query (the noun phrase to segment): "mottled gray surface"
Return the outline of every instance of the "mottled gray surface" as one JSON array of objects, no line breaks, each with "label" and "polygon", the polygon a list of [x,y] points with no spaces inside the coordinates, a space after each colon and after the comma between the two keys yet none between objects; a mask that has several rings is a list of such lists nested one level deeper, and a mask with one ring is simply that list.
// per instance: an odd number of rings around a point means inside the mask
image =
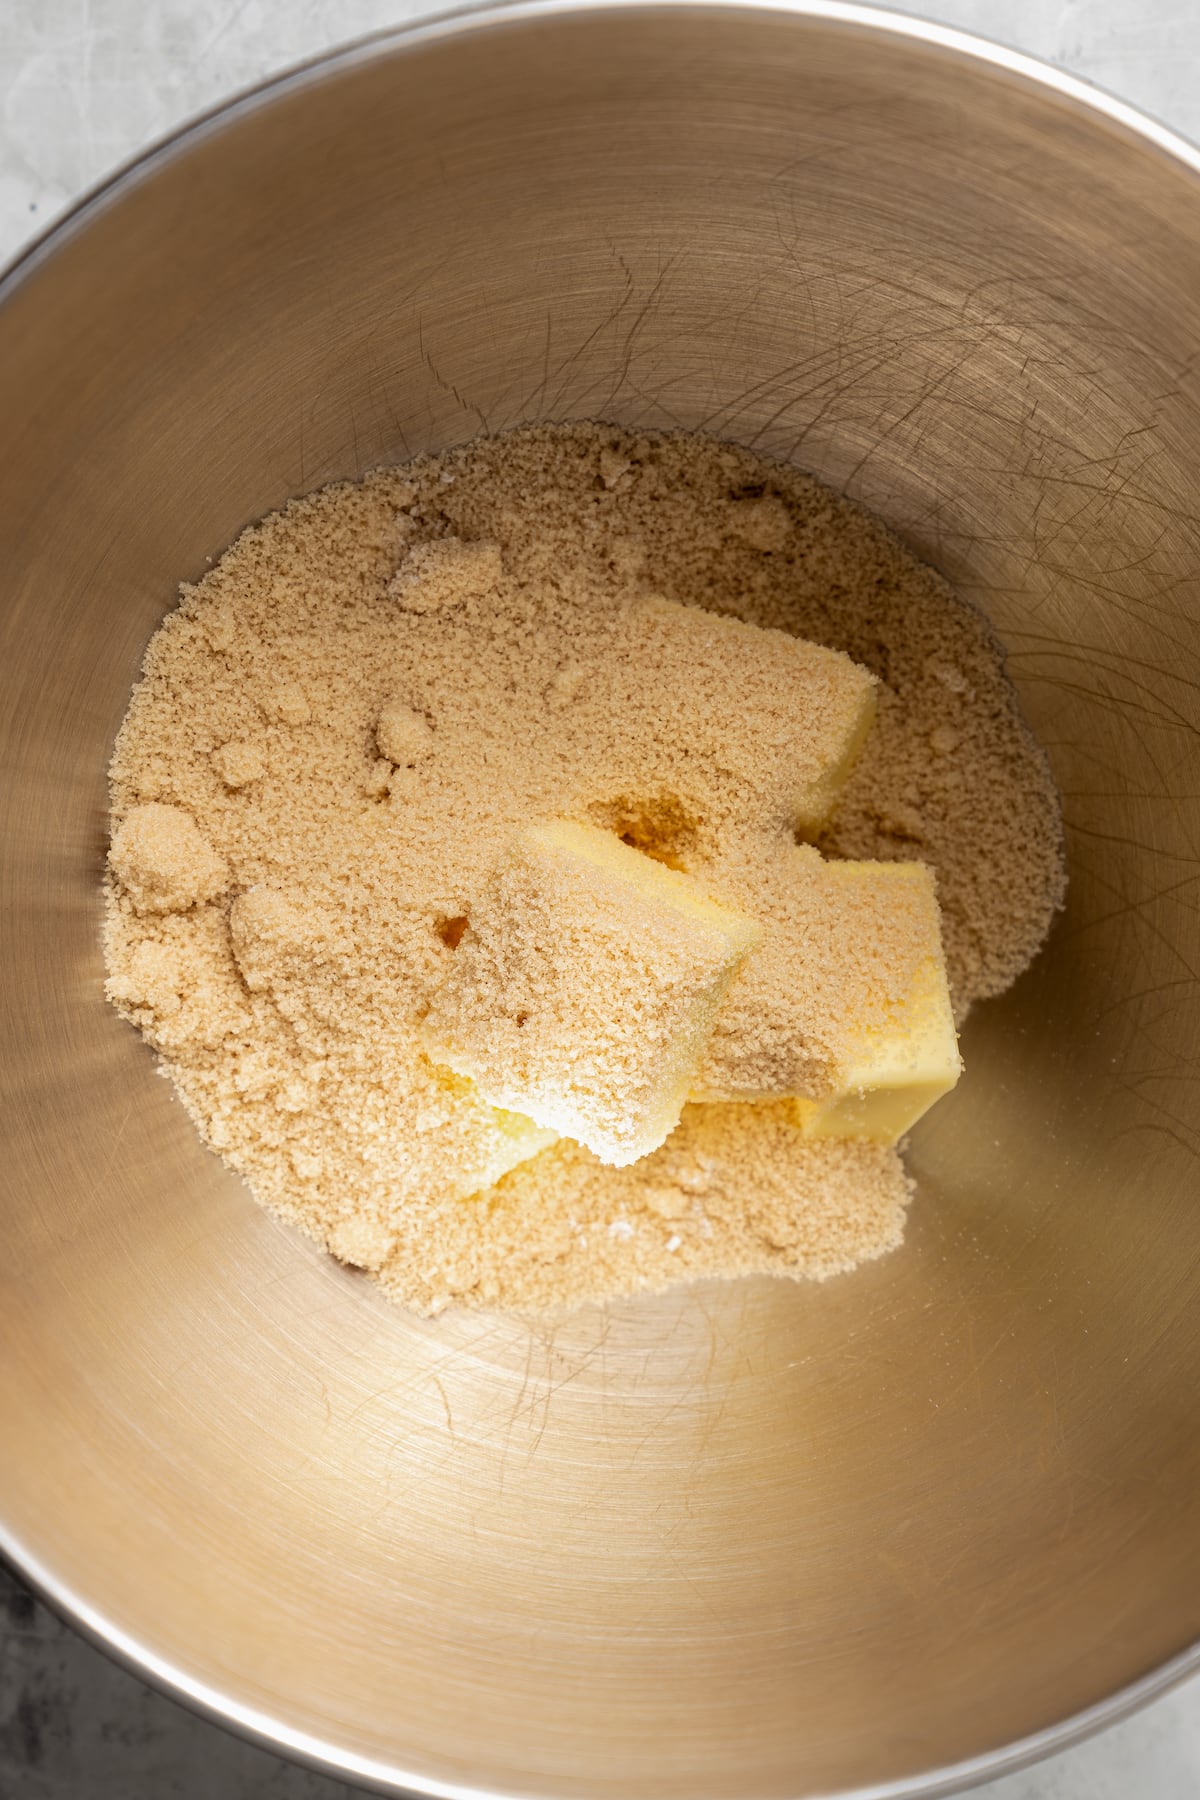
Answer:
[{"label": "mottled gray surface", "polygon": [[[0,0],[0,262],[11,254],[81,190],[183,118],[269,73],[346,38],[437,9],[425,0],[98,0]],[[340,1800],[359,1791],[291,1765],[229,1736],[145,1687],[60,1623],[0,1564],[0,1800]],[[1042,55],[1119,93],[1200,140],[1200,8],[1195,0],[930,0],[928,14]],[[985,1800],[1196,1800],[1200,1793],[1200,1684],[1193,1683],[1085,1745],[980,1791]]]},{"label": "mottled gray surface", "polygon": [[361,1791],[293,1766],[222,1731],[142,1684],[92,1647],[41,1605],[7,1567],[0,1563],[0,1800],[338,1800]]}]

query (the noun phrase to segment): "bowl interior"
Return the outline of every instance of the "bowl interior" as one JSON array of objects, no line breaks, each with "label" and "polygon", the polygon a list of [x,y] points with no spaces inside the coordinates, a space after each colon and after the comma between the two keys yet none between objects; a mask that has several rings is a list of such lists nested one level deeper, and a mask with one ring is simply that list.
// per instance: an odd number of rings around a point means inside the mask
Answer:
[{"label": "bowl interior", "polygon": [[[1195,168],[1075,93],[893,22],[684,6],[480,16],[355,51],[228,109],[97,198],[10,278],[0,310],[4,1010],[0,1016],[5,1254],[0,1272],[0,1529],[26,1566],[109,1642],[225,1716],[358,1774],[437,1791],[741,1800],[909,1783],[1052,1726],[1187,1649],[1200,1615],[1199,1201],[1200,531],[1200,195]],[[144,1047],[102,1002],[98,927],[107,757],[146,641],[183,578],[286,496],[415,452],[543,416],[705,428],[799,463],[873,508],[992,615],[1066,798],[1070,903],[1034,971],[967,1027],[967,1079],[914,1138],[919,1194],[901,1252],[828,1286],[714,1284],[533,1330],[506,1317],[408,1318],[264,1214],[200,1144]]]}]

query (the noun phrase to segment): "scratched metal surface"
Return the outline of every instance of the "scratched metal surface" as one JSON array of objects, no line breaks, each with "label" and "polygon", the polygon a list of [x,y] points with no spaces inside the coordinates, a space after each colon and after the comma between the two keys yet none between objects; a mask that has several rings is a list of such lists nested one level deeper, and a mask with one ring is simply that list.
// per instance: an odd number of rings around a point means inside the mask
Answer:
[{"label": "scratched metal surface", "polygon": [[[1195,1639],[1200,1588],[1196,1160],[1197,613],[1200,229],[1194,177],[1114,124],[945,53],[746,14],[545,21],[364,63],[246,114],[137,186],[11,296],[0,333],[4,729],[5,1263],[0,1272],[0,1520],[14,1547],[109,1636],[200,1698],[356,1772],[513,1793],[766,1796],[908,1781],[1042,1729],[1182,1652]],[[261,1215],[196,1142],[138,1044],[99,1004],[94,880],[103,844],[103,759],[140,653],[174,581],[295,488],[524,416],[593,413],[714,428],[799,460],[878,509],[994,614],[1069,803],[1072,905],[1040,969],[967,1033],[971,1079],[918,1137],[920,1197],[905,1251],[852,1281],[806,1291],[763,1282],[701,1289],[532,1332],[504,1319],[408,1320]]]}]

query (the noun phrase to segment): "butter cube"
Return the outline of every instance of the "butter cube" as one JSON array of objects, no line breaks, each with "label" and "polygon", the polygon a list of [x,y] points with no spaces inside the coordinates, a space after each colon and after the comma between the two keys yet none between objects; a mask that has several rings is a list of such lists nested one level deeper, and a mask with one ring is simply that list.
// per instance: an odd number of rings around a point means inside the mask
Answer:
[{"label": "butter cube", "polygon": [[871,1006],[845,1025],[845,1047],[838,1071],[838,1092],[817,1100],[797,1100],[797,1114],[808,1136],[863,1138],[893,1144],[938,1100],[954,1087],[962,1070],[942,950],[936,900],[930,873],[921,863],[842,863],[829,864],[829,878],[833,886],[868,894],[871,904],[891,903],[926,922],[927,952],[900,976],[879,967]]},{"label": "butter cube", "polygon": [[453,1198],[467,1199],[489,1188],[518,1165],[529,1160],[556,1141],[558,1133],[535,1124],[529,1117],[484,1105],[479,1095],[459,1078],[446,1077],[455,1098],[455,1155],[444,1158],[452,1167]]},{"label": "butter cube", "polygon": [[630,609],[626,622],[629,661],[644,696],[647,677],[652,676],[655,698],[653,733],[656,757],[674,757],[684,769],[700,760],[711,762],[736,798],[739,815],[754,825],[812,832],[827,819],[872,723],[875,707],[875,678],[845,655],[774,629],[763,629],[695,607],[655,598]]},{"label": "butter cube", "polygon": [[422,1028],[430,1059],[470,1078],[487,1101],[585,1145],[606,1163],[629,1164],[661,1144],[677,1122],[732,974],[758,934],[750,922],[711,901],[699,885],[591,826],[558,823],[525,831],[469,910],[470,922]]},{"label": "butter cube", "polygon": [[794,1095],[798,1119],[811,1136],[858,1137],[893,1144],[937,1100],[956,1084],[961,1067],[941,945],[940,920],[932,875],[922,863],[825,862],[809,849],[798,849],[786,864],[789,879],[777,883],[766,897],[764,943],[747,960],[720,1016],[692,1097],[707,1100],[774,1099]]}]

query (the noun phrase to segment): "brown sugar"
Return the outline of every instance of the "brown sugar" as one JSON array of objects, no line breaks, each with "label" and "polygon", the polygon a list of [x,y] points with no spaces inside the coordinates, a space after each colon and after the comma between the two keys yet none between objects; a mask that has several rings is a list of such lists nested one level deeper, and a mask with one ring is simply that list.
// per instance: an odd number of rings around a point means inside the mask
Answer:
[{"label": "brown sugar", "polygon": [[[737,770],[653,742],[657,688],[628,652],[635,614],[660,598],[788,633],[842,652],[875,676],[875,721],[830,818],[812,833],[825,856],[928,863],[935,875],[956,1012],[1010,984],[1037,950],[1063,892],[1058,800],[1044,759],[1024,728],[990,626],[880,525],[806,476],[718,442],[584,425],[527,429],[311,495],[245,532],[153,637],[112,761],[113,842],[106,937],[110,997],[154,1044],[205,1139],[246,1177],[257,1197],[422,1311],[452,1302],[536,1309],[708,1275],[762,1271],[823,1277],[898,1243],[909,1189],[898,1154],[873,1144],[807,1139],[790,1104],[690,1106],[662,1149],[624,1168],[606,1167],[578,1145],[550,1137],[421,1054],[419,1026],[469,933],[471,907],[505,848],[530,825],[565,818],[602,827],[673,868],[713,876],[769,913],[767,872],[791,842],[778,818],[748,819]],[[619,722],[609,699],[618,676],[623,697]]]},{"label": "brown sugar", "polygon": [[911,1188],[897,1152],[863,1141],[814,1140],[805,1136],[788,1104],[689,1106],[671,1139],[640,1163],[612,1169],[566,1138],[515,1170],[488,1194],[437,1214],[402,1263],[393,1257],[381,1277],[399,1298],[423,1311],[437,1311],[450,1300],[477,1305],[515,1304],[537,1313],[641,1290],[660,1290],[691,1279],[761,1273],[823,1280],[899,1245]]},{"label": "brown sugar", "polygon": [[224,859],[211,847],[188,812],[174,806],[153,802],[128,809],[113,839],[110,854],[111,867],[138,913],[164,913],[185,911],[200,902],[214,899],[228,887],[229,873]]}]

